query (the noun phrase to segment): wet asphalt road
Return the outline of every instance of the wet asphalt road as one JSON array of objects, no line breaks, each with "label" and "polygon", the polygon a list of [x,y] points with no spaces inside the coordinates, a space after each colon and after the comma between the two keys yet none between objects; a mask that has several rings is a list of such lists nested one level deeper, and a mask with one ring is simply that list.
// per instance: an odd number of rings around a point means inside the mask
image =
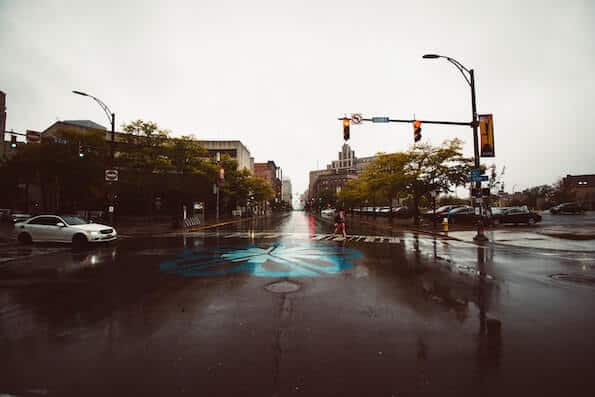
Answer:
[{"label": "wet asphalt road", "polygon": [[595,254],[533,250],[510,247],[478,247],[470,244],[407,234],[381,236],[369,229],[349,230],[351,242],[333,241],[329,225],[296,211],[287,217],[224,226],[216,230],[138,239],[123,239],[116,244],[75,252],[65,247],[56,252],[5,263],[0,270],[0,393],[19,396],[142,395],[235,395],[282,396],[295,394],[329,396],[487,395],[592,395],[595,382],[591,373],[595,354]]}]

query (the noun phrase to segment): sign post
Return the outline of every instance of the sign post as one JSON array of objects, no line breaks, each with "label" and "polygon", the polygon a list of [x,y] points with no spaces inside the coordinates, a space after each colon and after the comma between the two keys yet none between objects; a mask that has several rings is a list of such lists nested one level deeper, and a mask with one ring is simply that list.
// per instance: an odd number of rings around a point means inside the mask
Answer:
[{"label": "sign post", "polygon": [[105,181],[110,182],[117,182],[118,180],[119,174],[117,169],[106,169],[105,172]]}]

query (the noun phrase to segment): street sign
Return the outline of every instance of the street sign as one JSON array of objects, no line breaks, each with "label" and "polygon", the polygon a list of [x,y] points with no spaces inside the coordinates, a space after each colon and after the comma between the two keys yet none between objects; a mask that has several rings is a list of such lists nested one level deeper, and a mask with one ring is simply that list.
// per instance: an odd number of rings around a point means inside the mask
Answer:
[{"label": "street sign", "polygon": [[481,174],[481,170],[477,168],[475,168],[471,170],[471,178],[473,179],[475,177],[479,177]]},{"label": "street sign", "polygon": [[479,175],[477,176],[472,176],[471,180],[474,182],[478,182],[487,181],[489,180],[489,176],[487,175]]},{"label": "street sign", "polygon": [[202,202],[194,202],[193,208],[196,210],[202,210],[204,206],[204,203]]},{"label": "street sign", "polygon": [[352,114],[352,117],[351,117],[353,124],[360,124],[362,120],[362,115],[358,113]]},{"label": "street sign", "polygon": [[377,123],[388,123],[389,121],[389,117],[372,117],[372,122]]},{"label": "street sign", "polygon": [[109,213],[113,213],[114,211],[114,206],[108,206],[108,211]]},{"label": "street sign", "polygon": [[109,169],[105,170],[105,180],[109,182],[117,182],[118,180],[118,170],[114,169]]}]

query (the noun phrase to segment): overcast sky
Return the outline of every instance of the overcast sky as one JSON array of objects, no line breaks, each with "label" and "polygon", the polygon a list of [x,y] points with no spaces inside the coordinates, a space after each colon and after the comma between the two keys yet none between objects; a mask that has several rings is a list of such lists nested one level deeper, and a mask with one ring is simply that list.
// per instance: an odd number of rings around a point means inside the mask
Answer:
[{"label": "overcast sky", "polygon": [[[346,113],[439,120],[469,121],[471,116],[470,89],[459,72],[445,60],[421,60],[424,53],[448,54],[476,72],[478,113],[494,113],[496,162],[498,169],[506,165],[506,190],[554,182],[566,174],[595,173],[595,39],[595,2],[591,0],[527,1],[488,0],[460,1],[339,0],[292,1],[274,0],[230,1],[221,0],[169,1],[146,0],[58,1],[0,0],[0,90],[7,93],[7,128],[22,132],[28,129],[43,130],[58,119],[90,119],[107,126],[107,118],[93,101],[70,93],[75,88],[100,97],[116,114],[118,125],[138,118],[154,121],[178,135],[191,133],[202,139],[240,139],[259,163],[273,159],[293,182],[294,194],[306,190],[309,171],[332,162],[343,143],[339,117]],[[351,145],[357,156],[404,150],[412,143],[412,127],[407,124],[367,124],[352,128]],[[461,137],[466,141],[465,154],[473,155],[471,128],[423,125],[423,140],[439,143],[448,138]]]}]

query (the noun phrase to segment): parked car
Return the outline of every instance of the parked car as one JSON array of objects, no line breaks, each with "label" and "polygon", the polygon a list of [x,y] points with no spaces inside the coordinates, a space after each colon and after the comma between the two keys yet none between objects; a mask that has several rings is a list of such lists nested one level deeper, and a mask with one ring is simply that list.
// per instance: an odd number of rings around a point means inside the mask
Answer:
[{"label": "parked car", "polygon": [[411,217],[411,214],[408,207],[404,206],[400,207],[396,207],[392,209],[392,213],[394,217],[403,218],[407,218]]},{"label": "parked car", "polygon": [[580,207],[581,206],[576,203],[572,202],[567,202],[569,203],[563,203],[553,207],[549,210],[551,214],[555,215],[560,214],[579,214],[584,212],[584,209]]},{"label": "parked car", "polygon": [[527,224],[531,225],[541,221],[542,217],[538,214],[527,209],[527,207],[512,207],[495,211],[492,208],[492,224],[497,225],[502,223],[523,224]]},{"label": "parked car", "polygon": [[11,210],[9,209],[0,209],[0,222],[3,223],[9,223],[12,219],[11,214]]},{"label": "parked car", "polygon": [[321,214],[323,216],[330,217],[334,216],[336,210],[333,208],[322,209]]},{"label": "parked car", "polygon": [[384,216],[388,217],[390,214],[390,207],[378,207],[377,210],[377,215]]},{"label": "parked car", "polygon": [[11,215],[11,219],[12,223],[15,223],[22,222],[32,217],[34,215],[29,214],[19,213],[14,213]]},{"label": "parked car", "polygon": [[450,210],[447,216],[449,224],[473,224],[477,222],[479,216],[475,214],[475,209],[472,207],[460,207]]},{"label": "parked car", "polygon": [[435,214],[434,214],[433,210],[430,210],[425,213],[421,215],[423,219],[430,222],[434,220],[434,217],[437,222],[441,222],[443,218],[447,217],[450,211],[457,208],[467,207],[466,206],[456,205],[445,205],[447,206],[442,206],[436,209]]},{"label": "parked car", "polygon": [[33,242],[70,242],[78,246],[82,246],[88,243],[107,242],[117,240],[117,232],[113,227],[94,223],[90,223],[83,219],[75,216],[65,215],[39,215],[24,221],[16,223],[14,231],[17,239],[20,243],[27,244]]}]

